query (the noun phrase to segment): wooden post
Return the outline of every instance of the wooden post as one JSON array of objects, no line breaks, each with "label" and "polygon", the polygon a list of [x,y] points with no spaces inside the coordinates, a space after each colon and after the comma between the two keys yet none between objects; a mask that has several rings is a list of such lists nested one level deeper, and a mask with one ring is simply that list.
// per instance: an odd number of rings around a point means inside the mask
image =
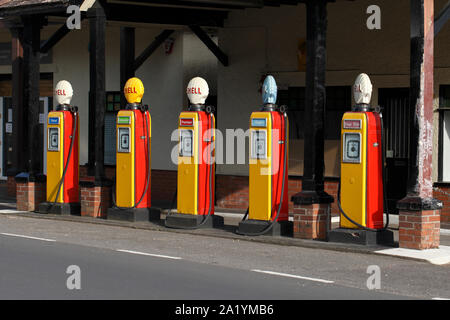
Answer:
[{"label": "wooden post", "polygon": [[13,141],[12,160],[12,167],[7,173],[8,176],[15,176],[17,173],[26,171],[27,167],[27,144],[23,141],[28,141],[27,136],[27,114],[24,110],[23,97],[24,99],[24,77],[23,58],[24,60],[22,41],[23,43],[23,26],[17,26],[10,28],[10,30],[12,37],[12,98],[13,120],[12,137]]},{"label": "wooden post", "polygon": [[432,155],[430,151],[432,147],[433,125],[433,104],[434,62],[433,63],[434,51],[433,0],[411,0],[411,27],[410,92],[410,107],[412,112],[410,112],[410,172],[408,184],[408,193],[424,198],[432,197]]},{"label": "wooden post", "polygon": [[[88,215],[96,217],[104,217],[104,212],[110,205],[110,196],[112,181],[106,178],[104,167],[104,121],[106,109],[106,92],[105,83],[106,79],[105,70],[105,47],[106,25],[106,18],[104,10],[101,4],[97,1],[88,12],[87,18],[89,19],[90,37],[90,49],[89,56],[90,78],[89,105],[89,132],[88,155],[88,176],[84,177],[80,182],[80,190],[81,194],[80,205],[80,209],[81,215]],[[87,198],[87,194],[92,195]]]},{"label": "wooden post", "polygon": [[89,108],[89,143],[88,145],[89,151],[88,157],[89,169],[88,175],[94,175],[97,182],[101,181],[105,178],[104,167],[104,119],[106,106],[105,79],[105,57],[106,17],[103,7],[97,2],[88,12],[90,32],[90,53],[89,57],[90,75]]},{"label": "wooden post", "polygon": [[309,0],[306,2],[307,14],[307,55],[306,78],[306,106],[304,116],[304,173],[302,181],[302,192],[293,196],[293,201],[307,201],[309,204],[333,201],[333,198],[324,192],[324,128],[326,93],[325,79],[326,69],[326,44],[327,22],[327,0]]},{"label": "wooden post", "polygon": [[399,247],[420,249],[435,248],[439,246],[439,236],[440,228],[439,221],[442,204],[439,200],[433,198],[432,168],[433,124],[434,46],[434,0],[410,0],[411,16],[411,35],[410,86],[410,140],[409,171],[407,196],[396,204],[399,211]]},{"label": "wooden post", "polygon": [[[42,141],[38,140],[40,127],[39,122],[39,108],[40,104],[39,99],[40,63],[40,31],[42,24],[40,16],[26,16],[22,18],[24,23],[23,40],[23,72],[24,82],[23,101],[24,105],[23,112],[27,113],[28,130],[27,145],[28,143],[27,162],[27,169],[31,179],[42,171]],[[26,155],[19,155],[23,157]]]},{"label": "wooden post", "polygon": [[[323,212],[327,212],[331,203],[335,200],[328,194],[324,190],[324,128],[326,93],[325,79],[326,71],[326,47],[327,25],[327,0],[306,0],[307,16],[307,55],[306,78],[306,106],[304,116],[304,174],[302,180],[302,191],[291,198],[294,203],[294,220],[302,221],[302,217],[296,217],[297,212],[300,215],[305,212],[309,212],[311,205],[318,204],[324,204],[321,208]],[[310,228],[309,224],[294,227],[294,237],[304,237],[304,230],[301,228]],[[324,221],[308,221],[310,223],[318,225]],[[314,215],[318,220],[321,215]],[[320,238],[324,238],[321,234]]]},{"label": "wooden post", "polygon": [[43,24],[43,18],[38,15],[21,16],[23,28],[15,29],[12,33],[12,53],[13,73],[18,72],[22,73],[13,75],[13,109],[16,127],[13,132],[14,147],[16,148],[14,155],[16,169],[20,169],[20,173],[15,176],[17,208],[23,211],[34,211],[40,203],[45,200],[45,179],[42,173],[42,151],[43,145],[42,140],[38,138],[40,134],[39,114],[40,104],[39,100],[40,62],[40,30]]}]

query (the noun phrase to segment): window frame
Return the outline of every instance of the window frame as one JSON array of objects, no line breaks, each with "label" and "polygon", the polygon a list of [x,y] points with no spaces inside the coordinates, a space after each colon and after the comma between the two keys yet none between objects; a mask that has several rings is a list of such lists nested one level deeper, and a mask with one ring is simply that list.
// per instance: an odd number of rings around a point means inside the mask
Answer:
[{"label": "window frame", "polygon": [[[330,112],[336,113],[337,112],[342,112],[342,116],[346,112],[351,111],[352,103],[352,85],[337,85],[335,86],[327,86],[326,88],[327,98],[325,108],[325,117]],[[301,98],[306,100],[306,87],[302,86],[290,86],[283,90],[279,90],[278,95],[278,105],[286,104],[288,108],[288,115],[291,121],[291,112],[295,112],[304,113],[306,105],[306,101],[299,102],[299,109],[292,109],[291,102],[291,96],[295,94]],[[335,97],[340,94],[344,94],[343,99],[347,100],[348,106],[340,109],[336,107],[336,103],[330,103],[329,97]],[[304,125],[303,122],[299,131],[300,137],[295,137],[290,133],[290,140],[304,140],[304,133],[303,129]],[[330,136],[325,127],[324,138],[326,140],[340,140],[340,129],[337,136]],[[290,124],[290,131],[297,128],[297,122]],[[295,90],[301,90],[304,92],[295,92]],[[339,127],[341,126],[341,122],[339,120]],[[344,90],[339,93],[339,89]],[[324,123],[326,127],[326,118]]]},{"label": "window frame", "polygon": [[439,106],[437,110],[439,113],[439,123],[438,146],[438,182],[450,183],[450,181],[443,181],[444,169],[444,121],[446,114],[450,114],[450,102],[448,106],[444,106],[444,90],[448,90],[449,94],[448,98],[450,101],[450,84],[441,84],[439,87]]}]

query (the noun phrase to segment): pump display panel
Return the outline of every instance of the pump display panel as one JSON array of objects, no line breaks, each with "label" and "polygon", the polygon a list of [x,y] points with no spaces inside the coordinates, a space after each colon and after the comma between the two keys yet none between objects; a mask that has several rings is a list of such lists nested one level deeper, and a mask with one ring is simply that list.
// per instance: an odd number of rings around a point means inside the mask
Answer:
[{"label": "pump display panel", "polygon": [[48,151],[59,151],[60,149],[59,143],[60,139],[59,137],[60,133],[60,129],[56,127],[50,127],[52,128],[48,128],[48,140],[47,144],[48,148]]},{"label": "pump display panel", "polygon": [[192,157],[193,155],[193,130],[187,129],[184,129],[180,130],[180,156],[183,157]]},{"label": "pump display panel", "polygon": [[267,159],[267,131],[265,130],[253,130],[251,136],[251,158],[254,159]]},{"label": "pump display panel", "polygon": [[117,151],[123,153],[127,153],[131,152],[130,143],[130,128],[118,128],[118,139],[117,143],[118,149]]},{"label": "pump display panel", "polygon": [[361,134],[359,133],[344,133],[343,146],[343,162],[346,163],[361,163]]}]

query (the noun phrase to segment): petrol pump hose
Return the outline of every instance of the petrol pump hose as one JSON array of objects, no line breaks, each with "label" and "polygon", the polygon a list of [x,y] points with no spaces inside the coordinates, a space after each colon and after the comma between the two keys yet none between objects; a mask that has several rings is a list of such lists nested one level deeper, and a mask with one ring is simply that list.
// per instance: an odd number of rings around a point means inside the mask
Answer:
[{"label": "petrol pump hose", "polygon": [[78,108],[76,107],[70,107],[69,109],[73,115],[74,119],[74,126],[72,132],[72,138],[71,143],[69,149],[68,157],[63,172],[61,179],[60,179],[57,193],[55,199],[47,209],[47,213],[49,212],[52,207],[56,204],[61,190],[70,161],[73,148],[77,131],[77,114]]},{"label": "petrol pump hose", "polygon": [[[210,159],[209,178],[209,203],[208,214],[204,216],[201,223],[196,226],[190,227],[185,227],[179,226],[176,228],[183,229],[196,229],[200,227],[206,223],[211,214],[212,208],[212,174],[213,153],[211,149],[210,155]],[[175,192],[171,207],[168,212],[167,216],[170,215],[173,208],[177,193],[178,192]],[[213,116],[212,109],[209,108],[207,111],[209,111],[210,116],[210,124],[209,126],[211,130],[212,128],[212,118]],[[212,142],[212,133],[210,129],[210,133],[209,140],[211,144]]]},{"label": "petrol pump hose", "polygon": [[144,115],[146,127],[147,145],[147,169],[148,167],[147,174],[146,183],[144,191],[140,199],[134,206],[130,207],[121,207],[117,206],[115,196],[115,185],[116,183],[114,179],[114,182],[112,196],[113,207],[121,210],[134,209],[141,203],[148,190],[149,183],[151,174],[151,169],[149,164],[150,162],[151,153],[150,146],[150,139],[148,129],[148,122],[147,118],[148,110],[145,110],[146,106],[145,106],[140,110],[144,110]]},{"label": "petrol pump hose", "polygon": [[[341,181],[339,180],[338,186],[337,197],[337,201],[338,207],[343,216],[352,223],[358,227],[364,230],[378,232],[383,231],[387,229],[389,225],[389,212],[386,213],[386,223],[382,229],[376,229],[367,227],[360,224],[351,219],[344,211],[341,206],[340,195]],[[383,190],[383,199],[384,207],[387,208],[386,204],[387,204],[386,190],[385,186],[386,176],[384,162],[385,164],[385,154],[384,131],[384,127],[383,120],[381,112],[380,113],[381,130],[382,154],[383,159],[382,168]]]},{"label": "petrol pump hose", "polygon": [[[286,175],[283,171],[283,175],[281,188],[280,203],[275,217],[271,222],[266,228],[259,232],[251,233],[247,233],[239,232],[239,230],[236,230],[236,233],[243,235],[250,236],[255,236],[262,235],[266,233],[271,230],[277,221],[282,208],[284,192],[285,180]],[[283,161],[283,169],[286,170],[287,164],[287,148],[288,150],[287,143],[288,130],[287,121],[287,116],[286,112],[283,112],[284,124],[285,134]],[[249,208],[247,208],[246,212],[242,220],[243,222],[247,217],[249,212]]]}]

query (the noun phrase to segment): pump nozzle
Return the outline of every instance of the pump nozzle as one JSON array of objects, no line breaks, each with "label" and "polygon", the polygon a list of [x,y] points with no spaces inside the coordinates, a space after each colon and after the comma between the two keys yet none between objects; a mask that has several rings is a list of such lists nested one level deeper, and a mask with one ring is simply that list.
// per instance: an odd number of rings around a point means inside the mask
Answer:
[{"label": "pump nozzle", "polygon": [[282,105],[278,107],[278,111],[283,114],[285,114],[287,111],[288,107],[286,105]]},{"label": "pump nozzle", "polygon": [[215,109],[215,108],[216,107],[212,106],[209,105],[205,107],[205,112],[209,114],[210,113],[214,113]]}]

